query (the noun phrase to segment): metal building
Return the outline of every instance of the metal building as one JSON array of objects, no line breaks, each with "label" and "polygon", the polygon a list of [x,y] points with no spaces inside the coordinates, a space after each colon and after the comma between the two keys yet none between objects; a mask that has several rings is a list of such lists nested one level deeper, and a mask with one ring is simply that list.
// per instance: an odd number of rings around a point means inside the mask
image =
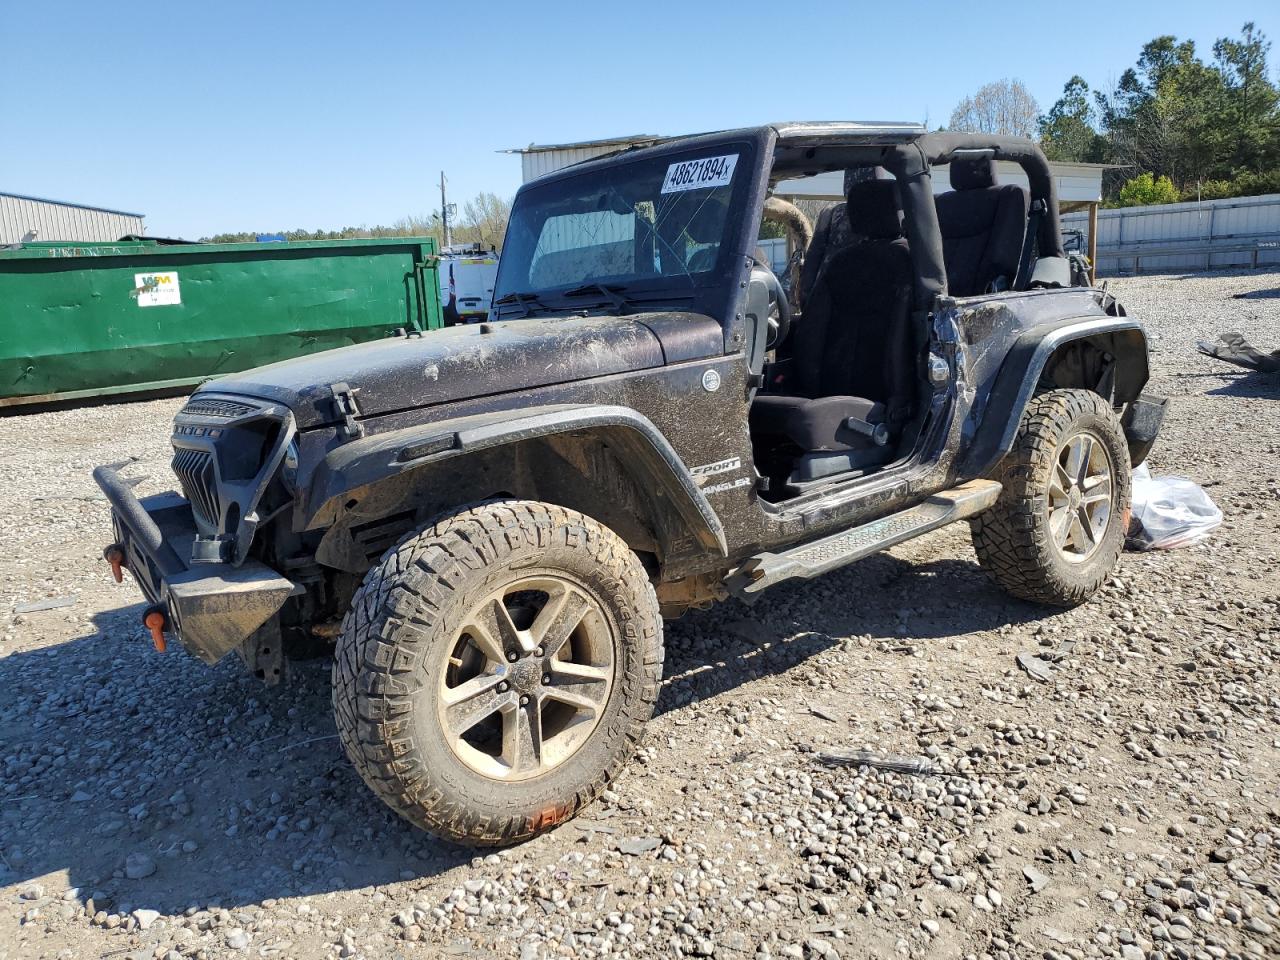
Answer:
[{"label": "metal building", "polygon": [[499,152],[521,155],[522,164],[522,182],[527,182],[566,166],[629,147],[649,145],[665,138],[655,135],[635,135],[607,139],[555,145],[543,145],[531,144],[527,147],[504,150]]},{"label": "metal building", "polygon": [[0,245],[10,245],[26,241],[79,242],[97,242],[117,240],[127,235],[141,235],[144,231],[143,214],[126,212],[66,202],[0,192]]}]

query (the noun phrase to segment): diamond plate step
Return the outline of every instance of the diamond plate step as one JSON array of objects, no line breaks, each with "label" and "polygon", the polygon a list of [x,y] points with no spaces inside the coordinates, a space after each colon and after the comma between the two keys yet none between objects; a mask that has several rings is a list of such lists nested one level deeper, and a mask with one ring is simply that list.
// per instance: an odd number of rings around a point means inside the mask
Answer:
[{"label": "diamond plate step", "polygon": [[930,497],[917,506],[785,551],[763,553],[751,558],[733,572],[726,582],[730,590],[740,596],[750,596],[784,580],[817,576],[953,522],[981,513],[995,503],[1002,487],[997,481],[974,480]]}]

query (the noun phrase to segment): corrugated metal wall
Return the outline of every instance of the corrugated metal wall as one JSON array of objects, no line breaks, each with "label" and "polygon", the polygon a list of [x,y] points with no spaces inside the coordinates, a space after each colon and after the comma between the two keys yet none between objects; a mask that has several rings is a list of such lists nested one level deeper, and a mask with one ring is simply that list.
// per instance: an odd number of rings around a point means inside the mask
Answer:
[{"label": "corrugated metal wall", "polygon": [[[1280,194],[1220,200],[1099,210],[1098,232],[1099,272],[1103,274],[1213,269],[1237,266],[1271,266],[1280,264]],[[1062,228],[1087,231],[1087,212],[1064,214]],[[1162,255],[1164,249],[1175,249],[1179,252]]]},{"label": "corrugated metal wall", "polygon": [[555,171],[571,164],[580,162],[621,149],[622,143],[582,148],[545,150],[523,153],[521,157],[523,182],[528,182],[533,179]]},{"label": "corrugated metal wall", "polygon": [[12,244],[20,242],[31,230],[37,230],[35,240],[77,242],[112,241],[129,234],[143,234],[144,228],[142,216],[0,193],[0,244]]}]

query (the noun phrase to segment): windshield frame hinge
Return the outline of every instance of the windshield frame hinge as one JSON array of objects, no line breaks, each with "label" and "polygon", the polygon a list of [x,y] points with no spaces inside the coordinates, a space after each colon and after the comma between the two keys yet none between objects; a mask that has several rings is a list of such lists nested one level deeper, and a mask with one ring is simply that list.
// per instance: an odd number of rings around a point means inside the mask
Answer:
[{"label": "windshield frame hinge", "polygon": [[329,385],[334,414],[342,420],[337,427],[339,434],[348,439],[360,438],[365,432],[363,424],[357,419],[362,414],[355,398],[359,388],[352,388],[345,382],[338,382]]}]

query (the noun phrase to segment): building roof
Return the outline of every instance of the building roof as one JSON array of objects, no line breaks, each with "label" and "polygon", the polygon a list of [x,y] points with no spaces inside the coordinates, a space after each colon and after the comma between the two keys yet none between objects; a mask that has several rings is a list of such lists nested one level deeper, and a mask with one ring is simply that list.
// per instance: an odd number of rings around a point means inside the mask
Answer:
[{"label": "building roof", "polygon": [[135,218],[143,218],[145,214],[123,211],[110,208],[19,194],[0,191],[0,197],[4,197],[32,202],[42,203],[106,213]]},{"label": "building roof", "polygon": [[[845,134],[871,136],[878,134],[912,134],[928,132],[923,125],[911,122],[889,121],[789,121],[760,125],[774,128],[782,137],[844,133]],[[598,148],[649,145],[671,140],[684,139],[702,134],[659,135],[651,134],[632,135],[559,144],[530,144],[526,147],[505,149],[497,152],[516,154],[527,154]],[[705,131],[705,133],[727,133],[732,131]]]},{"label": "building roof", "polygon": [[530,144],[526,147],[504,149],[497,152],[513,154],[523,154],[552,152],[564,150],[584,149],[615,146],[622,147],[640,144],[656,143],[670,138],[662,135],[638,134],[634,135],[561,144]]}]

